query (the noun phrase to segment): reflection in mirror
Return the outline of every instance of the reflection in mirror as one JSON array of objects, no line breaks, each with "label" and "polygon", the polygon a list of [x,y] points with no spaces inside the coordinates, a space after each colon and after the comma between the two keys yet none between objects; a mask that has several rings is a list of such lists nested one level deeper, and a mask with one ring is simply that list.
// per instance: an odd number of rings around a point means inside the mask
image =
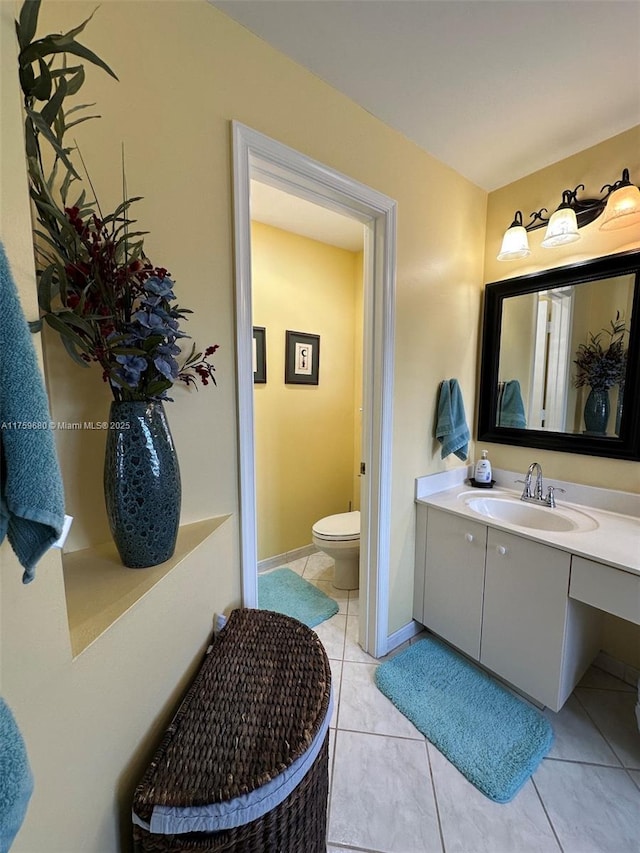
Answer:
[{"label": "reflection in mirror", "polygon": [[640,459],[640,252],[633,251],[492,283],[486,286],[479,401],[478,440],[627,459]]},{"label": "reflection in mirror", "polygon": [[[502,309],[502,334],[500,340],[497,407],[495,425],[576,434],[587,432],[602,436],[619,436],[622,415],[624,382],[627,366],[628,331],[632,320],[635,274],[619,276],[504,298]],[[608,420],[596,429],[585,422],[585,406],[592,388],[592,384],[600,386],[602,406],[604,418],[608,402]],[[588,370],[580,382],[577,360],[579,353],[584,353]]]}]

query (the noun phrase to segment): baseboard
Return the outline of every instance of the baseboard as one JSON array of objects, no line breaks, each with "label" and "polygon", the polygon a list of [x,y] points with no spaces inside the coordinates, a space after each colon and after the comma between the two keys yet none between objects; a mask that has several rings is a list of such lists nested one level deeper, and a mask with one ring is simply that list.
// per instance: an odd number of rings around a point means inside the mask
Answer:
[{"label": "baseboard", "polygon": [[399,646],[419,633],[423,630],[423,626],[415,620],[412,620],[404,626],[388,636],[387,641],[387,654]]},{"label": "baseboard", "polygon": [[258,573],[262,573],[281,566],[285,566],[286,564],[310,555],[317,552],[317,548],[312,544],[294,550],[273,556],[260,561],[257,563]]},{"label": "baseboard", "polygon": [[258,562],[257,566],[259,574],[284,565],[287,561],[286,554],[277,555],[267,558]]},{"label": "baseboard", "polygon": [[638,687],[640,680],[640,670],[622,661],[620,661],[603,651],[600,651],[593,662],[595,666],[629,684],[634,687]]}]

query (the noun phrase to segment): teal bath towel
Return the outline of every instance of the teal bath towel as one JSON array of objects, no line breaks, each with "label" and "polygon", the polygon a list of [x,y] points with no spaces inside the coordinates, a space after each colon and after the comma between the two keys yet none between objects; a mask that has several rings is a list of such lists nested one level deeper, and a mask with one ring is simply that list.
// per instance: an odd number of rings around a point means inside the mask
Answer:
[{"label": "teal bath towel", "polygon": [[504,383],[501,395],[499,397],[499,409],[498,426],[521,428],[526,428],[526,419],[524,406],[521,394],[520,384],[518,380],[511,380]]},{"label": "teal bath towel", "polygon": [[36,562],[61,535],[64,520],[64,499],[62,482],[50,420],[48,401],[27,322],[24,317],[4,248],[0,242],[0,543],[7,537],[24,571],[23,582],[27,583],[34,579]]},{"label": "teal bath towel", "polygon": [[7,853],[16,835],[22,824],[33,789],[33,780],[23,739],[10,710],[2,699],[0,699],[0,853]]},{"label": "teal bath towel", "polygon": [[443,380],[440,387],[436,431],[436,437],[442,445],[441,459],[453,453],[461,460],[466,460],[468,455],[468,444],[470,437],[470,432],[467,425],[463,400],[457,379]]}]

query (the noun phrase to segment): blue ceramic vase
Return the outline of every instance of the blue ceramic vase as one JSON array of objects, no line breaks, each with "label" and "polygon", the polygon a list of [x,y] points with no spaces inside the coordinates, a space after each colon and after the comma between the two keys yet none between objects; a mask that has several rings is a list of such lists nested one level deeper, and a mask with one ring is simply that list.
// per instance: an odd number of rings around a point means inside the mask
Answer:
[{"label": "blue ceramic vase", "polygon": [[585,427],[588,434],[598,435],[602,435],[606,434],[607,427],[610,411],[610,406],[608,390],[592,388],[585,403],[584,414]]},{"label": "blue ceramic vase", "polygon": [[131,568],[142,568],[157,565],[169,559],[174,551],[179,525],[181,501],[181,485],[178,461],[162,402],[133,401],[112,403],[106,449],[104,475],[105,502],[112,536],[124,565]]}]

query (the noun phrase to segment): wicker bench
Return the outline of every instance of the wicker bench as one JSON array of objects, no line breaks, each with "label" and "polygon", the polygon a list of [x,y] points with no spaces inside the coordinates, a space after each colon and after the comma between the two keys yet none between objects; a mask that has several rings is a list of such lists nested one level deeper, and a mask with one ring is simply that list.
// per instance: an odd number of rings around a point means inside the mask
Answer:
[{"label": "wicker bench", "polygon": [[327,656],[315,633],[298,621],[272,611],[236,609],[215,640],[133,797],[133,832],[135,853],[176,853],[189,850],[200,853],[323,853],[326,849],[326,814],[328,790],[328,729],[330,713],[331,676]]}]

